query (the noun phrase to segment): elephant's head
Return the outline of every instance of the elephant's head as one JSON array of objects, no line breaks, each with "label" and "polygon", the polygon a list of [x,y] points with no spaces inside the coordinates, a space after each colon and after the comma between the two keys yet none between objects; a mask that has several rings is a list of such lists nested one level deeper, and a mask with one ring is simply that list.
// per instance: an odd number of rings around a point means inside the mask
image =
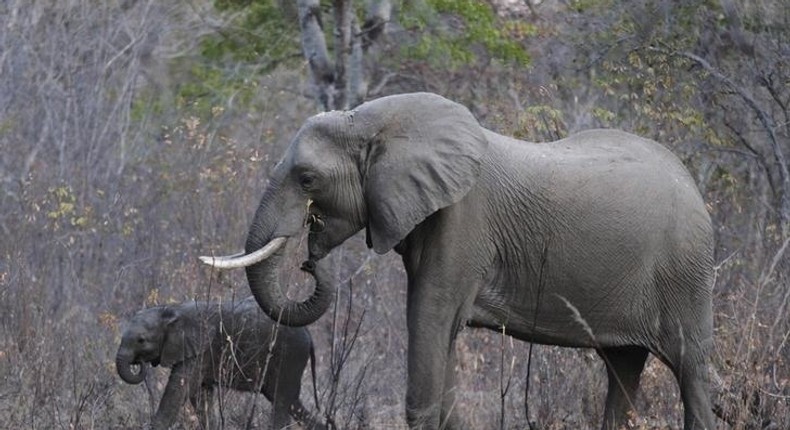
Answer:
[{"label": "elephant's head", "polygon": [[308,247],[311,261],[320,260],[331,250],[362,229],[367,228],[367,244],[379,253],[385,253],[405,238],[414,227],[435,211],[459,201],[475,184],[479,170],[480,159],[488,144],[481,127],[465,107],[434,94],[417,93],[385,97],[364,104],[353,110],[322,113],[307,120],[295,137],[281,160],[275,167],[254,218],[247,238],[246,255],[215,258],[202,257],[203,261],[220,268],[245,267],[253,295],[266,313],[288,325],[306,325],[318,319],[328,307],[331,297],[319,262],[313,274],[317,282],[316,290],[307,301],[301,303],[288,300],[281,291],[276,275],[282,255],[283,244],[309,226]]},{"label": "elephant's head", "polygon": [[[204,321],[198,321],[195,317],[196,313],[182,305],[174,307],[168,306],[158,306],[140,311],[130,320],[124,333],[116,357],[116,369],[120,377],[126,382],[132,384],[139,384],[145,379],[145,364],[149,363],[155,366],[161,365],[169,367],[188,358],[196,356],[200,350],[201,338],[206,335]],[[139,373],[132,370],[132,365],[139,365]]]}]

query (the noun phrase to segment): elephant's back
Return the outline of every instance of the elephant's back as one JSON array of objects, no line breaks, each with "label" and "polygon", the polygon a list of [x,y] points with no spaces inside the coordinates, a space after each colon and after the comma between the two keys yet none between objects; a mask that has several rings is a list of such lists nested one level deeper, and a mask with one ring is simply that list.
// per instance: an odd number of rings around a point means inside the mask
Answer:
[{"label": "elephant's back", "polygon": [[530,231],[547,233],[591,250],[609,246],[613,251],[624,246],[632,246],[634,255],[675,252],[708,255],[712,249],[712,227],[706,207],[694,181],[679,158],[659,143],[624,132],[613,130],[589,130],[558,141],[545,143],[530,143],[492,134],[490,166],[493,174],[483,195],[493,196],[499,206],[508,207],[518,203],[523,207],[513,207],[511,211],[529,213]]},{"label": "elephant's back", "polygon": [[581,132],[560,140],[535,145],[535,151],[549,168],[565,168],[566,174],[602,174],[634,183],[639,183],[647,187],[653,185],[659,187],[665,185],[647,182],[652,179],[673,179],[673,182],[693,182],[681,160],[664,146],[654,141],[622,131],[605,129],[596,129]]},{"label": "elephant's back", "polygon": [[[568,172],[577,172],[568,175],[569,180],[578,182],[591,181],[592,187],[581,186],[585,194],[634,209],[636,214],[659,217],[667,221],[663,226],[681,228],[686,224],[705,229],[710,227],[710,219],[702,197],[693,178],[679,157],[660,143],[619,130],[598,129],[581,132],[559,141],[545,144],[547,151],[553,155],[555,166],[568,165]],[[662,224],[660,219],[655,219],[657,224]],[[578,193],[575,198],[583,199]]]},{"label": "elephant's back", "polygon": [[305,327],[292,327],[282,324],[278,324],[267,315],[263,311],[255,300],[253,296],[249,296],[244,299],[234,304],[232,309],[232,313],[237,321],[236,324],[241,325],[240,330],[247,330],[251,327],[255,327],[258,331],[272,332],[276,328],[278,335],[295,340],[300,340],[309,339],[309,335]]},{"label": "elephant's back", "polygon": [[291,327],[276,323],[262,311],[252,296],[228,306],[222,327],[226,334],[220,337],[223,344],[227,343],[227,334],[232,338],[235,358],[242,367],[249,369],[265,366],[268,359],[269,349],[274,339],[274,348],[272,352],[272,358],[279,360],[306,360],[309,353],[311,341],[308,331],[303,327]]},{"label": "elephant's back", "polygon": [[704,212],[704,204],[693,179],[679,158],[661,144],[623,131],[603,129],[596,129],[578,133],[554,142],[538,143],[525,142],[492,133],[489,137],[492,142],[492,163],[509,174],[518,176],[518,181],[530,187],[532,191],[550,201],[556,199],[571,199],[580,203],[590,200],[607,203],[613,207],[625,208],[660,202],[674,202],[676,209],[685,209]]},{"label": "elephant's back", "polygon": [[574,134],[558,141],[543,144],[549,153],[557,159],[564,159],[577,163],[591,162],[603,165],[610,164],[616,164],[617,168],[629,173],[634,173],[629,167],[637,168],[641,172],[648,175],[655,174],[674,176],[680,181],[687,181],[693,184],[693,180],[688,174],[687,170],[679,158],[663,145],[655,141],[620,130],[606,129],[593,129]]}]

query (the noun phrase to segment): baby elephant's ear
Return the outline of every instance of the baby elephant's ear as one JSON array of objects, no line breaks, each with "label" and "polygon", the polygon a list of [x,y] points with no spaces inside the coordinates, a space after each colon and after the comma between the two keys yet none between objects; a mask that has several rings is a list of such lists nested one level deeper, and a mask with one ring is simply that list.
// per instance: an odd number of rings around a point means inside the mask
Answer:
[{"label": "baby elephant's ear", "polygon": [[207,334],[200,320],[197,316],[196,307],[187,305],[169,306],[163,308],[160,315],[164,336],[160,360],[160,364],[166,367],[171,367],[185,360],[196,356],[201,352],[204,338]]}]

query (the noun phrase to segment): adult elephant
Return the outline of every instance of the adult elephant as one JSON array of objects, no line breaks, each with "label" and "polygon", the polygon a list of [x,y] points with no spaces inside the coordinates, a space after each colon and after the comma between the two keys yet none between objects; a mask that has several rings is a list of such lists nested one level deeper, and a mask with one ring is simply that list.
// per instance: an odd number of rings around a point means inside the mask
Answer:
[{"label": "adult elephant", "polygon": [[408,277],[408,359],[407,420],[411,427],[460,426],[454,407],[454,340],[463,324],[502,330],[519,339],[553,345],[595,348],[606,364],[609,380],[603,428],[610,429],[623,425],[649,352],[670,367],[680,386],[686,429],[714,428],[707,378],[707,358],[712,345],[712,230],[709,215],[693,181],[681,162],[660,144],[621,131],[593,129],[552,143],[527,143],[483,129],[465,107],[432,93],[387,96],[364,104],[353,110],[323,113],[306,120],[273,172],[247,237],[246,255],[202,259],[220,268],[245,267],[254,298],[269,315],[291,325],[308,324],[322,315],[331,297],[320,287],[304,304],[285,299],[274,280],[283,253],[281,245],[309,224],[309,260],[315,262],[362,228],[367,230],[367,244],[380,254],[393,249],[401,255]]}]

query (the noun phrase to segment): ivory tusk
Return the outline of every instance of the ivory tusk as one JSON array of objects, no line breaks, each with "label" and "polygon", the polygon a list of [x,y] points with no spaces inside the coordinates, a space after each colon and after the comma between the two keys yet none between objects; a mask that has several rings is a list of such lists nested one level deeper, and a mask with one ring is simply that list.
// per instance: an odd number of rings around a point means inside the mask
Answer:
[{"label": "ivory tusk", "polygon": [[201,260],[206,258],[210,259],[213,258],[217,261],[224,260],[231,260],[240,257],[244,256],[246,254],[245,251],[241,251],[241,252],[234,254],[222,256],[217,256],[209,257],[205,256],[201,257],[200,256]]},{"label": "ivory tusk", "polygon": [[276,252],[287,240],[285,237],[277,237],[261,248],[249,254],[244,255],[243,253],[217,257],[209,256],[200,256],[199,259],[204,263],[219,269],[229,269],[246,267],[254,264],[266,259]]}]

